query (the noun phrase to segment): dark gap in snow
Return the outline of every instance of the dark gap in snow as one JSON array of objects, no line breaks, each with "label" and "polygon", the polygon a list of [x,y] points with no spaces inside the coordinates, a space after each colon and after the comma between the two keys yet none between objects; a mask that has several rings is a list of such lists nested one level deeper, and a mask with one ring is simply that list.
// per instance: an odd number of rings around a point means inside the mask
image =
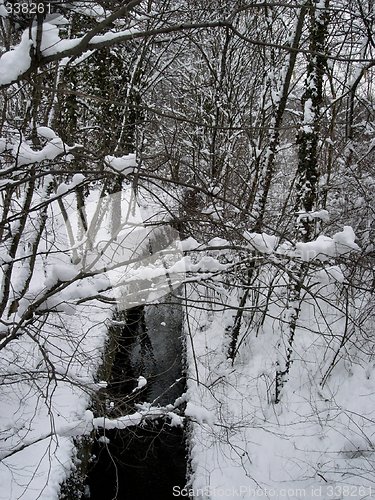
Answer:
[{"label": "dark gap in snow", "polygon": [[[143,336],[145,328],[144,317],[144,307],[136,307],[126,311],[126,325],[119,327],[119,333],[117,341],[117,351],[113,363],[110,383],[107,391],[108,395],[112,396],[115,400],[130,396],[133,390],[136,385],[135,381],[138,375],[138,367],[133,365],[131,361],[131,355],[137,344]],[[137,395],[141,396],[141,390]],[[140,399],[135,397],[134,399]]]},{"label": "dark gap in snow", "polygon": [[[148,402],[154,406],[172,404],[185,390],[185,380],[183,375],[182,308],[179,302],[168,296],[162,304],[136,307],[127,311],[124,325],[119,322],[117,334],[117,351],[113,361],[110,381],[105,395],[106,401],[104,410],[108,418],[114,418],[136,411],[135,403]],[[187,461],[184,429],[180,427],[171,427],[166,419],[160,419],[141,426],[117,430],[101,431],[97,436],[92,451],[92,466],[86,479],[91,500],[121,500],[137,498],[139,500],[152,498],[166,500],[173,498],[173,486],[183,487],[186,482]],[[147,384],[139,390],[133,391],[137,386],[137,379],[141,376],[146,378]]]},{"label": "dark gap in snow", "polygon": [[107,431],[106,436],[111,441],[107,443],[95,442],[93,453],[98,456],[89,478],[90,500],[129,500],[134,499],[143,500],[168,500],[173,498],[173,486],[184,487],[186,480],[186,455],[183,429],[179,427],[171,427],[162,420],[150,424],[144,428],[132,428]]}]

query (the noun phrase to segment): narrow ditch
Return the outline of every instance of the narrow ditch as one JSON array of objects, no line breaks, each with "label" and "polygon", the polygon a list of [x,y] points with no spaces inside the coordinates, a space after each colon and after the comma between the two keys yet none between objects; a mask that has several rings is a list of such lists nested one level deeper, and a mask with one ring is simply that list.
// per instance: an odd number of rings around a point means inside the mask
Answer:
[{"label": "narrow ditch", "polygon": [[[136,307],[127,311],[123,321],[114,321],[118,346],[113,362],[108,386],[103,396],[102,407],[109,418],[135,412],[135,403],[146,402],[162,406],[172,403],[184,392],[185,386],[183,374],[182,306],[170,297],[162,304]],[[173,491],[176,486],[183,488],[186,482],[187,461],[184,429],[180,427],[171,427],[165,419],[158,419],[141,426],[123,429],[107,430],[98,434],[93,445],[91,464],[87,480],[87,493],[90,500],[124,500],[136,498],[140,500],[152,498],[167,500],[175,498]],[[147,385],[135,391],[139,375],[147,379]]]}]

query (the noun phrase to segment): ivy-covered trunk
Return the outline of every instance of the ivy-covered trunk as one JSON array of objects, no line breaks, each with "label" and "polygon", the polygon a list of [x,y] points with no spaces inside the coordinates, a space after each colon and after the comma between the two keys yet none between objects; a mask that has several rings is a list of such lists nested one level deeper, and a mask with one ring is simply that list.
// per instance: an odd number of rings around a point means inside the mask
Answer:
[{"label": "ivy-covered trunk", "polygon": [[316,219],[308,215],[316,206],[318,192],[319,172],[318,146],[320,137],[320,123],[321,107],[323,103],[323,79],[327,64],[326,51],[326,41],[329,18],[328,10],[329,6],[329,0],[319,1],[318,3],[314,0],[309,2],[310,18],[310,38],[309,57],[304,92],[302,97],[303,117],[297,140],[299,148],[298,157],[295,210],[297,219],[297,236],[305,241],[309,241],[315,237],[315,223]]},{"label": "ivy-covered trunk", "polygon": [[[307,242],[315,239],[317,220],[316,215],[312,216],[311,212],[317,208],[319,173],[319,159],[318,146],[320,138],[320,122],[321,108],[323,101],[323,80],[326,67],[326,41],[329,18],[328,12],[329,0],[316,2],[313,0],[308,2],[310,27],[310,44],[308,58],[307,73],[302,97],[303,117],[297,140],[298,144],[298,159],[295,208],[296,224],[296,240]],[[292,259],[288,266],[286,278],[287,282],[286,300],[283,326],[280,340],[278,344],[279,356],[276,366],[275,393],[275,403],[280,401],[283,387],[287,381],[290,369],[293,362],[294,342],[301,306],[301,294],[308,269],[308,263],[302,263]]]}]

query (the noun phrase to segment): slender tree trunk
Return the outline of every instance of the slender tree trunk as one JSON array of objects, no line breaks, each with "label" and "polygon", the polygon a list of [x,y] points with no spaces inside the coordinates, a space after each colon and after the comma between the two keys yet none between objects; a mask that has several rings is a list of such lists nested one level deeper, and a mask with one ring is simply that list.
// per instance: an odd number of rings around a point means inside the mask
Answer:
[{"label": "slender tree trunk", "polygon": [[295,205],[295,210],[297,217],[297,234],[305,241],[311,240],[315,235],[315,220],[304,214],[312,211],[316,205],[319,179],[318,152],[318,144],[320,136],[320,111],[323,101],[323,79],[327,64],[326,55],[316,55],[326,53],[326,40],[329,17],[328,12],[329,0],[325,0],[324,6],[310,4],[310,55],[307,70],[304,93],[302,98],[303,110],[303,122],[300,128],[298,139],[299,150],[298,157],[297,181],[296,185],[297,195]]},{"label": "slender tree trunk", "polygon": [[[297,176],[297,194],[295,206],[296,218],[296,238],[307,242],[315,237],[315,219],[308,216],[308,212],[312,211],[316,205],[317,198],[319,174],[318,161],[318,143],[320,136],[320,108],[323,101],[323,79],[326,66],[326,57],[315,54],[324,54],[329,18],[328,14],[329,0],[325,0],[324,6],[316,5],[310,2],[310,51],[305,84],[305,89],[302,100],[304,115],[298,139],[299,149],[299,156]],[[289,266],[287,278],[287,301],[284,321],[287,327],[282,326],[282,337],[286,336],[286,342],[283,337],[278,344],[279,352],[283,350],[283,344],[287,345],[284,360],[277,362],[275,389],[275,403],[279,402],[293,362],[294,343],[298,319],[301,308],[301,290],[307,271],[307,264],[297,262],[292,260]]]},{"label": "slender tree trunk", "polygon": [[[297,58],[297,51],[292,51],[289,56],[285,76],[282,82],[280,92],[280,96],[275,104],[271,120],[267,151],[264,159],[260,166],[260,173],[253,207],[256,220],[254,229],[261,232],[266,206],[267,200],[274,172],[277,149],[279,145],[281,128],[288,99],[290,85]],[[299,46],[303,30],[304,22],[307,9],[304,4],[300,10],[291,47],[297,49]]]}]

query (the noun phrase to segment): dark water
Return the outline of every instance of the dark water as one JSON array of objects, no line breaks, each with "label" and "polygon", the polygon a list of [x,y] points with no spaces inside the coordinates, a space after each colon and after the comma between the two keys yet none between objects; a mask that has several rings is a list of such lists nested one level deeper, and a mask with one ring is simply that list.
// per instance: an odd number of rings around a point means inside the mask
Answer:
[{"label": "dark water", "polygon": [[[135,404],[144,401],[163,406],[173,402],[184,392],[184,381],[182,377],[182,309],[180,304],[172,303],[133,308],[127,312],[126,325],[121,327],[121,334],[118,339],[119,345],[114,361],[111,378],[107,392],[107,413],[108,417],[135,412]],[[91,500],[174,499],[173,487],[178,485],[181,489],[185,484],[187,462],[183,428],[170,426],[165,419],[148,423],[143,427],[130,427],[126,429],[106,431],[105,435],[106,441],[98,439],[94,444],[92,465],[87,482]],[[132,392],[137,385],[137,377],[143,375],[149,383],[140,391]]]},{"label": "dark water", "polygon": [[96,462],[91,472],[89,484],[91,499],[98,500],[121,499],[135,499],[139,500],[148,499],[166,500],[176,498],[173,494],[173,486],[177,485],[182,488],[185,484],[186,466],[186,457],[183,430],[169,427],[163,422],[159,422],[144,429],[137,428],[107,432],[110,441],[108,445],[97,443],[94,450],[97,456]]}]

